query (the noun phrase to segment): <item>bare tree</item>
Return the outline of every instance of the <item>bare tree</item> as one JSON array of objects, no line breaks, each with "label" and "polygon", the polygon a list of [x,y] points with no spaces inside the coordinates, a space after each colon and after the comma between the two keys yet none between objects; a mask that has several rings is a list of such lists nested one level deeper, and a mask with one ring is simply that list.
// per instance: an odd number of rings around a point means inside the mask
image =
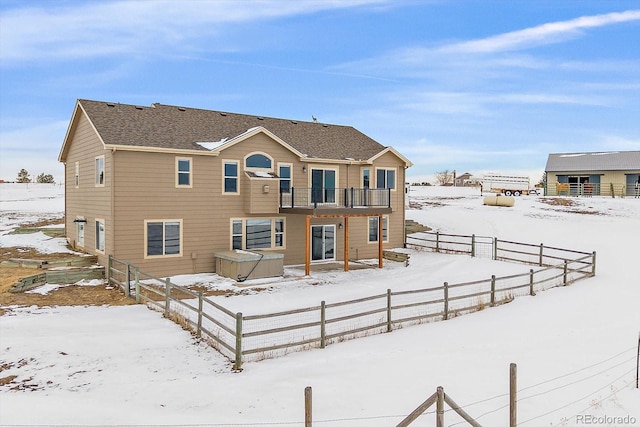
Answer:
[{"label": "bare tree", "polygon": [[435,176],[438,183],[438,184],[442,186],[447,185],[451,185],[453,182],[453,172],[452,172],[448,170],[443,170],[445,171],[436,172]]}]

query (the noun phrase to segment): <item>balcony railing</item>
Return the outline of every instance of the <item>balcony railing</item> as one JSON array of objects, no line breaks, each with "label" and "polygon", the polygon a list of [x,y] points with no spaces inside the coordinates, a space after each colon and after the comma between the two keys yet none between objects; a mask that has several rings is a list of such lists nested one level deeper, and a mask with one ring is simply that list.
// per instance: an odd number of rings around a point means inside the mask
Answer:
[{"label": "balcony railing", "polygon": [[326,188],[322,187],[306,188],[292,187],[288,189],[280,189],[280,208],[320,208],[324,207],[329,208],[367,208],[376,207],[391,208],[391,189],[349,188]]}]

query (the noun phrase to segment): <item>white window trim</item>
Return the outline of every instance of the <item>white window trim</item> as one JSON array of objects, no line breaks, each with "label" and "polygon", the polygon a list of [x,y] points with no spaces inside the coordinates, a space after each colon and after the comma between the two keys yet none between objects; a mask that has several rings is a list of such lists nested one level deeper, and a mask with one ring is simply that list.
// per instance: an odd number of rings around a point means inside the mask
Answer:
[{"label": "white window trim", "polygon": [[[247,220],[269,220],[271,224],[271,246],[268,248],[256,248],[256,250],[263,250],[267,251],[276,250],[286,250],[286,217],[237,217],[230,219],[229,226],[230,235],[229,240],[229,246],[230,250],[233,250],[233,221],[241,221],[242,225],[241,228],[242,232],[241,245],[241,250],[253,250],[246,248],[246,224]],[[276,229],[275,225],[277,220],[282,220],[283,224],[282,240],[282,246],[276,246]]]},{"label": "white window trim", "polygon": [[[144,259],[172,258],[183,257],[183,219],[149,219],[144,221]],[[180,236],[179,234],[180,243],[179,254],[170,254],[152,255],[148,255],[148,223],[162,223],[164,228],[164,224],[169,222],[175,222],[179,223],[180,227]]]},{"label": "white window trim", "polygon": [[75,188],[79,188],[80,184],[80,162],[78,161],[76,161],[74,167],[74,180]]},{"label": "white window trim", "polygon": [[[378,189],[377,176],[378,169],[379,170],[384,170],[386,171],[393,170],[395,178],[394,187],[390,189],[393,193],[397,190],[398,184],[398,168],[396,167],[377,167],[374,169],[374,173],[375,177],[373,178],[370,177],[370,186],[371,184],[371,180],[375,178],[375,183],[374,183],[372,188],[374,189]],[[385,181],[386,179],[386,172],[385,174]],[[385,189],[387,188],[385,185]],[[386,181],[385,184],[386,186]]]},{"label": "white window trim", "polygon": [[[96,156],[94,161],[95,175],[95,187],[103,187],[105,186],[106,178],[106,169],[105,156],[103,155],[101,156]],[[99,183],[99,179],[98,160],[101,159],[102,161],[102,183]]]},{"label": "white window trim", "polygon": [[283,178],[280,178],[280,167],[283,166],[288,166],[290,170],[290,176],[291,177],[287,178],[290,184],[290,188],[294,187],[293,186],[293,179],[294,171],[293,164],[291,163],[278,163],[277,166],[277,174],[279,178],[278,188],[278,192],[280,192],[280,182]]},{"label": "white window trim", "polygon": [[[240,195],[240,163],[238,160],[222,159],[222,175],[221,190],[223,195],[234,195],[232,196]],[[236,174],[237,185],[236,192],[229,192],[225,191],[225,180],[227,177],[225,174],[225,164],[232,163],[236,164],[237,176]]]},{"label": "white window trim", "polygon": [[[389,241],[390,229],[389,225],[390,221],[389,215],[384,215],[382,216],[383,222],[383,235],[384,233],[384,223],[386,222],[387,226],[386,233],[386,238],[383,239],[383,243],[388,243]],[[370,219],[373,218],[380,218],[377,216],[369,216],[371,217],[367,217],[367,243],[370,244],[378,244],[380,235],[379,237],[378,235],[378,239],[373,241],[369,240],[369,235]]]},{"label": "white window trim", "polygon": [[372,167],[368,167],[362,167],[360,171],[360,184],[361,188],[365,188],[364,185],[364,171],[367,170],[369,171],[369,187],[367,188],[371,189],[372,187]]},{"label": "white window trim", "polygon": [[[190,157],[175,157],[175,188],[193,188],[193,159]],[[179,174],[188,172],[183,172],[179,171],[179,161],[189,161],[189,172],[188,170],[189,180],[189,185],[179,184]]]},{"label": "white window trim", "polygon": [[[268,154],[264,152],[258,151],[253,152],[249,153],[243,157],[243,170],[256,171],[269,172],[273,172],[273,170],[275,163],[273,157]],[[271,168],[246,167],[246,163],[247,159],[254,155],[262,155],[266,157],[270,160],[271,164]]]},{"label": "white window trim", "polygon": [[[105,254],[106,252],[106,223],[104,219],[102,218],[96,218],[94,222],[94,235],[95,241],[94,243],[95,251],[101,254]],[[104,249],[100,250],[99,248],[98,250],[98,238],[97,240],[98,234],[97,225],[98,223],[102,223],[104,231],[103,237],[103,241]]]}]

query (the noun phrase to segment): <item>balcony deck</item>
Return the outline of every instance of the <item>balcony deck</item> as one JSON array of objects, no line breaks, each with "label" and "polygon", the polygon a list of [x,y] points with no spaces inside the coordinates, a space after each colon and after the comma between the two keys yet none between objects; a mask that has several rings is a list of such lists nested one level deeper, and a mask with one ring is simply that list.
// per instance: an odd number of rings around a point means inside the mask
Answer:
[{"label": "balcony deck", "polygon": [[280,190],[280,213],[287,213],[313,215],[370,215],[387,214],[392,212],[391,203],[391,189],[352,188],[293,188]]}]

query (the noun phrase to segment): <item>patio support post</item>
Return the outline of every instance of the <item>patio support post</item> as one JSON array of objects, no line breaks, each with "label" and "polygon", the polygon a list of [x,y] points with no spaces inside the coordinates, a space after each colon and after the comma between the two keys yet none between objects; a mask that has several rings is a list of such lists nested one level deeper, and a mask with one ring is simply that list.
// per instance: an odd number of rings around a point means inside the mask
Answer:
[{"label": "patio support post", "polygon": [[383,268],[383,218],[382,214],[378,214],[378,260],[379,258],[378,266],[379,268]]},{"label": "patio support post", "polygon": [[306,214],[305,237],[305,275],[309,276],[310,272],[310,232],[311,234],[310,225],[310,216]]},{"label": "patio support post", "polygon": [[344,225],[344,270],[345,272],[349,271],[349,235],[348,216],[343,217]]}]

